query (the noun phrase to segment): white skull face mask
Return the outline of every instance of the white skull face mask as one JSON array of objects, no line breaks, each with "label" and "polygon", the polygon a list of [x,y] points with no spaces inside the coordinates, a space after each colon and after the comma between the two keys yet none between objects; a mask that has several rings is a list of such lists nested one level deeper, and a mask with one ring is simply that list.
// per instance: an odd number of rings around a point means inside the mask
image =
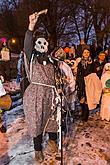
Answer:
[{"label": "white skull face mask", "polygon": [[48,43],[45,38],[38,38],[35,43],[35,47],[34,48],[38,51],[42,53],[49,51],[48,50]]}]

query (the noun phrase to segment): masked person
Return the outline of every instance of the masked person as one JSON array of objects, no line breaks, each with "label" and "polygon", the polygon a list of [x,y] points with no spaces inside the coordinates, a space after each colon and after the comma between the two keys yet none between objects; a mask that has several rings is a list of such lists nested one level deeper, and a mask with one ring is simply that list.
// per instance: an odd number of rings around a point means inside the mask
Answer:
[{"label": "masked person", "polygon": [[30,80],[30,84],[27,88],[24,94],[23,102],[25,115],[27,124],[28,126],[28,131],[33,140],[35,152],[35,156],[37,163],[42,163],[44,159],[42,144],[42,139],[44,130],[49,133],[49,138],[48,145],[50,145],[53,152],[57,151],[56,139],[57,141],[57,125],[53,115],[52,116],[52,112],[54,112],[54,104],[55,92],[54,88],[55,86],[54,69],[54,65],[51,63],[50,58],[48,54],[48,44],[47,40],[43,37],[41,36],[37,36],[34,46],[33,37],[33,33],[35,25],[38,19],[38,15],[34,12],[33,14],[29,16],[29,26],[27,31],[25,35],[24,46],[24,51],[25,53],[30,66],[30,76],[29,74]]}]

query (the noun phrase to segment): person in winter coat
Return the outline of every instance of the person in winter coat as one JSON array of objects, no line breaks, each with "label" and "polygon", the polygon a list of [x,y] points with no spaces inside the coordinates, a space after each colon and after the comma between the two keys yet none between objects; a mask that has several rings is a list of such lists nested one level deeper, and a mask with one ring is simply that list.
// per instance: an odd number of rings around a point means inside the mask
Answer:
[{"label": "person in winter coat", "polygon": [[[89,116],[89,110],[95,109],[98,103],[99,105],[99,102],[101,94],[101,83],[98,77],[95,72],[95,68],[94,63],[90,55],[90,50],[86,49],[84,49],[82,55],[81,61],[78,63],[77,72],[76,80],[77,92],[78,96],[82,109],[82,116],[81,116],[83,121],[87,121]],[[98,90],[95,89],[99,88],[98,89]]]}]

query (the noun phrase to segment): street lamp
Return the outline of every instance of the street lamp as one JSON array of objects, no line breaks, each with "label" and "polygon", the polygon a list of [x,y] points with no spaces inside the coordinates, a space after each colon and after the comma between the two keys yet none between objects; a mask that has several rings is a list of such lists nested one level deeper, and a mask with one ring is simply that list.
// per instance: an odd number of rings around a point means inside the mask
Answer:
[{"label": "street lamp", "polygon": [[15,44],[16,42],[16,41],[13,37],[12,39],[12,43]]},{"label": "street lamp", "polygon": [[9,39],[8,42],[8,46],[11,52],[19,52],[19,42],[18,38],[14,37],[13,37]]}]

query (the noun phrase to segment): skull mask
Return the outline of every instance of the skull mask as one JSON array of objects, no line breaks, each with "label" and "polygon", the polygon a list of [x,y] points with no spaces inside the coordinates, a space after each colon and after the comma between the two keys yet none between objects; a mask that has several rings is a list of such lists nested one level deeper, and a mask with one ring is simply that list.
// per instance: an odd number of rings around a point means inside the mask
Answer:
[{"label": "skull mask", "polygon": [[41,53],[47,52],[48,50],[48,43],[45,38],[38,38],[35,43],[35,47],[34,48]]}]

